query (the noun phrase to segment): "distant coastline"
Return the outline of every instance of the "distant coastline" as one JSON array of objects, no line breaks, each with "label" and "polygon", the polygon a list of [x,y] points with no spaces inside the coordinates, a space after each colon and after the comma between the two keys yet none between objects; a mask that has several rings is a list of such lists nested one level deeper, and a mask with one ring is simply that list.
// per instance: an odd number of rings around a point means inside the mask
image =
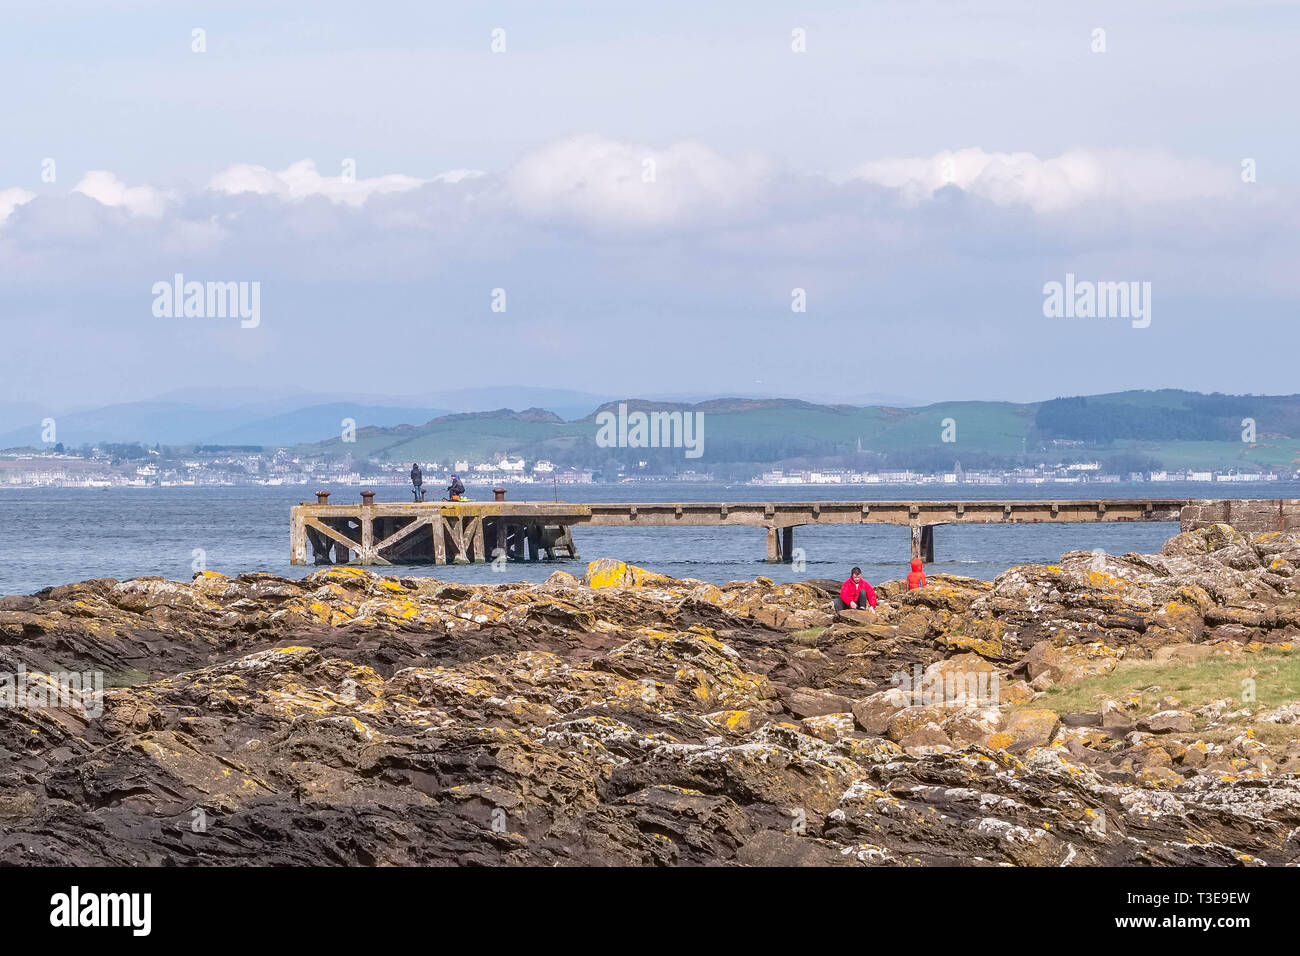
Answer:
[{"label": "distant coastline", "polygon": [[[1186,483],[1210,485],[1265,484],[1300,480],[1300,471],[1282,470],[1268,472],[1231,469],[1159,469],[1122,474],[1102,472],[1095,463],[1001,469],[931,472],[909,470],[866,472],[838,469],[766,470],[746,479],[727,480],[705,471],[687,471],[665,474],[620,474],[608,479],[590,469],[573,468],[526,472],[520,460],[518,470],[457,469],[469,487],[524,486],[550,487],[685,484],[720,484],[759,487],[843,487],[870,488],[874,486],[1094,486],[1148,484],[1163,486]],[[325,485],[347,487],[405,487],[410,483],[404,466],[393,465],[390,470],[361,472],[342,465],[306,468],[298,459],[273,455],[228,456],[216,461],[189,459],[176,467],[62,455],[0,456],[0,488],[89,488],[270,487],[305,488]],[[453,471],[431,463],[424,467],[426,482],[431,487],[447,480]]]}]

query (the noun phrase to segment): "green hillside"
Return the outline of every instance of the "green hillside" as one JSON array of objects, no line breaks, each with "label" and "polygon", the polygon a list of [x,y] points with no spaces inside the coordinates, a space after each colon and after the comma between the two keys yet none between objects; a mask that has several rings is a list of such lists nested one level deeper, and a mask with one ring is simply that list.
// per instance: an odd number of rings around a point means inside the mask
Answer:
[{"label": "green hillside", "polygon": [[[723,399],[692,405],[626,400],[627,411],[672,411],[703,414],[703,456],[685,460],[682,449],[604,448],[597,446],[598,413],[617,412],[619,402],[603,406],[582,419],[570,423],[539,409],[448,415],[417,426],[359,428],[354,444],[338,439],[295,447],[295,452],[310,459],[349,456],[356,460],[447,462],[457,458],[479,461],[509,455],[593,468],[646,460],[652,471],[727,464],[766,465],[793,463],[938,470],[960,461],[966,469],[1093,459],[1116,471],[1168,468],[1262,469],[1295,466],[1300,460],[1300,396],[1230,396],[1165,390],[1135,391],[1022,404],[999,402],[949,402],[914,408],[820,405],[794,400]],[[1256,442],[1242,442],[1243,419],[1255,420]],[[948,419],[953,441],[943,441]]]}]

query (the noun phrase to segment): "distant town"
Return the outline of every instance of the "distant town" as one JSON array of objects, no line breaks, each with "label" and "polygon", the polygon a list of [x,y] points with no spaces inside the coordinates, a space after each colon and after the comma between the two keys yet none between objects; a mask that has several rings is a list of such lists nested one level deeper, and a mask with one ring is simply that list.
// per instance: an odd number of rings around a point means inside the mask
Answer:
[{"label": "distant town", "polygon": [[[189,454],[175,455],[160,449],[107,447],[65,451],[17,450],[0,453],[0,488],[70,488],[222,486],[408,485],[409,464],[374,460],[309,460],[285,450],[199,448]],[[843,469],[764,471],[743,482],[754,486],[913,484],[1017,485],[1206,482],[1266,482],[1300,479],[1300,472],[1288,469],[1263,471],[1159,470],[1120,473],[1104,470],[1099,462],[1073,462],[1050,466],[951,471],[931,473],[910,470],[858,471]],[[503,456],[493,461],[460,460],[420,463],[426,484],[433,485],[457,473],[467,485],[579,484],[641,482],[712,482],[719,479],[707,471],[649,472],[644,462],[603,473],[588,468],[563,466],[544,459],[528,461],[521,457]]]}]

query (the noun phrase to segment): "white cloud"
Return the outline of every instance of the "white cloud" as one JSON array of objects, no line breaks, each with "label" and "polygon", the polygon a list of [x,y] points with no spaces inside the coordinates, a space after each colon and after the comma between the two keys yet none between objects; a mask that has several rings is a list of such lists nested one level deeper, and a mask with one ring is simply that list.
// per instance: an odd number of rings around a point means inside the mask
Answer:
[{"label": "white cloud", "polygon": [[891,158],[869,162],[858,168],[852,177],[899,190],[911,202],[927,200],[948,184],[1001,205],[1026,205],[1038,212],[1052,212],[1096,200],[1113,199],[1132,202],[1163,202],[1226,196],[1235,186],[1236,169],[1219,169],[1205,162],[1181,159],[1162,154],[1120,150],[1070,150],[1056,157],[1041,158],[1029,152],[999,153],[974,147],[940,152],[931,157]]},{"label": "white cloud", "polygon": [[755,197],[767,173],[766,163],[752,156],[733,161],[696,142],[680,142],[661,149],[613,141],[597,135],[582,135],[559,141],[523,157],[511,170],[507,179],[510,197],[522,211],[535,216],[555,216],[601,226],[660,226],[739,210]]},{"label": "white cloud", "polygon": [[[228,194],[252,193],[275,196],[285,200],[294,200],[321,195],[331,201],[356,207],[363,205],[371,195],[407,191],[420,187],[427,181],[398,173],[367,179],[345,179],[341,173],[337,176],[324,176],[319,173],[313,160],[303,159],[276,173],[260,165],[238,164],[230,167],[215,176],[208,185],[209,189]],[[435,177],[434,181],[456,182],[480,174],[470,170],[457,170]]]},{"label": "white cloud", "polygon": [[456,184],[466,180],[474,179],[486,175],[483,171],[470,169],[456,169],[435,175],[431,181],[452,184]]},{"label": "white cloud", "polygon": [[166,195],[148,186],[128,187],[111,172],[97,170],[87,172],[73,190],[89,197],[106,206],[123,208],[132,215],[156,218],[163,214],[166,203]]},{"label": "white cloud", "polygon": [[18,188],[0,190],[0,223],[4,222],[16,207],[30,201],[35,198],[36,194],[32,192]]},{"label": "white cloud", "polygon": [[[489,289],[510,288],[510,329],[537,347],[502,355],[503,373],[525,382],[543,360],[569,348],[577,362],[633,387],[688,391],[692,381],[712,381],[721,392],[758,379],[861,383],[861,357],[833,349],[776,350],[754,330],[788,326],[791,289],[806,288],[810,311],[798,317],[802,338],[818,343],[860,339],[901,323],[916,340],[937,342],[934,379],[951,389],[1014,388],[1047,394],[1096,392],[1140,380],[1154,361],[1185,376],[1166,384],[1195,384],[1204,344],[1234,321],[1262,340],[1295,343],[1286,321],[1300,299],[1295,188],[1241,183],[1229,160],[1225,200],[1149,203],[1205,187],[1194,162],[1084,154],[1080,163],[1026,156],[952,164],[952,178],[999,200],[908,204],[897,191],[912,183],[921,198],[935,187],[904,160],[884,185],[794,173],[688,143],[654,149],[592,137],[547,145],[500,172],[478,178],[459,174],[364,202],[292,201],[291,176],[247,166],[222,189],[169,192],[162,217],[129,216],[63,191],[43,190],[0,228],[0,314],[33,317],[15,325],[19,352],[58,347],[70,381],[82,390],[165,368],[157,387],[217,378],[244,386],[293,362],[310,364],[362,332],[401,337],[441,314],[491,320]],[[253,345],[224,346],[230,325],[156,322],[148,290],[178,272],[202,280],[261,281],[265,319]],[[1043,320],[1041,287],[1072,272],[1082,279],[1151,281],[1160,305],[1141,344],[1126,323],[1089,327]],[[1261,391],[1286,387],[1290,349],[1278,347],[1244,370],[1223,366],[1205,387]],[[427,374],[427,350],[406,349],[380,371],[361,369],[358,387],[380,390]],[[1136,194],[1145,204],[1099,199],[1073,214],[1035,214],[1029,203],[1112,195]],[[877,362],[874,389],[907,394],[906,363]],[[1007,335],[1025,343],[1013,363],[1004,354]],[[149,350],[127,349],[136,331],[150,336]],[[17,381],[36,395],[46,384],[31,376]],[[645,158],[655,160],[655,183],[642,181]],[[59,295],[24,295],[33,282]],[[109,342],[102,328],[131,330]]]}]

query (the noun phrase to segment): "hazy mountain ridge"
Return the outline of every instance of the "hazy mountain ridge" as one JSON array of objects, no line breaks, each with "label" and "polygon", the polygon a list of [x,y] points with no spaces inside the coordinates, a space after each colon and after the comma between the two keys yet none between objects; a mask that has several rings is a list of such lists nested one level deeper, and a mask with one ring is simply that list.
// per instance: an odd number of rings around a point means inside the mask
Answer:
[{"label": "hazy mountain ridge", "polygon": [[[1165,467],[1239,467],[1257,469],[1292,464],[1300,454],[1300,396],[1222,396],[1167,390],[1126,392],[1025,404],[1004,402],[947,402],[918,407],[819,405],[795,399],[713,399],[698,403],[664,403],[632,398],[604,403],[582,419],[533,421],[514,411],[448,416],[408,430],[373,429],[353,443],[327,441],[297,447],[307,457],[350,455],[355,459],[446,461],[453,457],[486,460],[506,454],[599,468],[646,461],[650,471],[737,463],[951,470],[960,461],[965,468],[1010,467],[1028,460],[1099,460],[1106,469],[1122,472]],[[605,448],[597,445],[597,416],[605,412],[617,414],[620,404],[630,414],[639,411],[702,413],[704,455],[687,463],[680,448]],[[1243,442],[1242,410],[1255,410],[1256,442]],[[1194,428],[1184,423],[1195,412]]]},{"label": "hazy mountain ridge", "polygon": [[[106,442],[159,444],[291,445],[319,439],[326,434],[342,435],[344,419],[352,419],[358,427],[368,425],[391,427],[403,424],[422,424],[445,413],[446,409],[355,404],[339,402],[279,410],[278,404],[217,408],[182,402],[137,402],[47,417],[54,419],[56,440],[69,447]],[[44,428],[41,417],[0,434],[0,448],[43,445]]]},{"label": "hazy mountain ridge", "polygon": [[[105,441],[286,447],[307,458],[441,462],[468,458],[481,461],[509,455],[606,470],[614,465],[663,472],[689,467],[788,465],[792,467],[912,469],[930,471],[1008,467],[1028,462],[1097,460],[1112,473],[1162,468],[1286,467],[1300,461],[1300,396],[1235,396],[1171,390],[1138,390],[1036,402],[956,401],[913,407],[819,404],[793,398],[712,397],[696,403],[630,398],[602,401],[569,421],[551,408],[535,405],[466,411],[341,401],[284,409],[293,398],[268,399],[236,408],[213,408],[186,402],[131,403],[58,417],[57,439],[69,447]],[[702,414],[703,455],[686,462],[682,448],[606,448],[597,443],[597,418],[604,413],[618,414],[621,405],[627,413],[661,411]],[[39,424],[1,434],[0,445],[42,447]],[[556,390],[552,395],[570,400],[577,393]],[[519,393],[534,396],[546,390],[524,389]]]}]

